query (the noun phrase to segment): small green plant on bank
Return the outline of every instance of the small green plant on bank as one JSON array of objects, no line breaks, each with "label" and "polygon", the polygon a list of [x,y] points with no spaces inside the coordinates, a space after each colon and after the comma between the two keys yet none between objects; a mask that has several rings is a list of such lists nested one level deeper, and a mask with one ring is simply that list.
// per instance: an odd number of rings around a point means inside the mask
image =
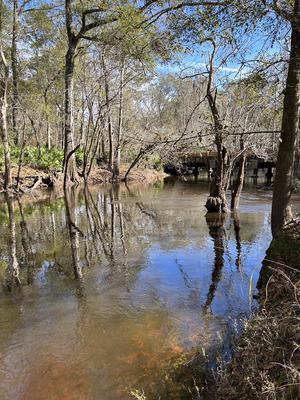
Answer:
[{"label": "small green plant on bank", "polygon": [[[48,149],[45,145],[41,146],[40,151],[38,147],[28,145],[24,148],[22,157],[23,165],[28,166],[34,168],[41,169],[47,172],[51,170],[62,171],[64,157],[64,153],[63,149],[59,149],[55,147]],[[20,161],[21,151],[22,151],[21,147],[17,146],[12,146],[10,150],[11,162],[12,166],[18,166]],[[84,150],[80,149],[76,151],[76,162],[78,167],[83,166]],[[2,144],[0,147],[0,170],[3,170],[5,165],[4,158],[4,152]]]},{"label": "small green plant on bank", "polygon": [[300,179],[297,179],[297,181],[296,179],[292,188],[293,191],[296,192],[300,192]]}]

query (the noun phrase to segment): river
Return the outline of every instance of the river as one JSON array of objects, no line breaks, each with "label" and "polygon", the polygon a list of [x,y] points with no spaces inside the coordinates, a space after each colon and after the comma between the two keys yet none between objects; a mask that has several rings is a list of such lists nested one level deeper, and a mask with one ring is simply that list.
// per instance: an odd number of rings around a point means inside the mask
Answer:
[{"label": "river", "polygon": [[[143,390],[154,398],[169,399],[194,398],[182,383],[177,386],[171,382],[175,366],[188,365],[190,355],[200,353],[206,368],[210,368],[221,359],[226,360],[230,355],[232,341],[238,333],[244,319],[249,317],[257,305],[249,294],[254,294],[261,263],[271,240],[270,215],[272,191],[248,186],[242,194],[239,212],[222,215],[206,215],[205,204],[208,191],[208,182],[190,181],[169,178],[154,184],[111,185],[71,192],[68,197],[55,199],[53,195],[41,201],[32,199],[4,202],[0,205],[0,398],[4,400],[80,400],[110,400],[143,398]],[[300,196],[293,199],[294,210],[300,211]],[[168,379],[173,389],[165,389]]]}]

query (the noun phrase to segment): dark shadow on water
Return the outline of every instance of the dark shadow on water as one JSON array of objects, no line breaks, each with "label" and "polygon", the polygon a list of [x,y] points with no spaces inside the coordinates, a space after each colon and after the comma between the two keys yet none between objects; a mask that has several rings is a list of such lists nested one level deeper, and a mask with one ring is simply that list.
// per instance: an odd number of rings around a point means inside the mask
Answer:
[{"label": "dark shadow on water", "polygon": [[232,211],[232,216],[233,220],[234,228],[236,243],[236,247],[237,255],[235,264],[236,264],[238,271],[241,271],[241,258],[242,252],[241,233],[241,227],[240,216],[238,211],[234,211],[233,213]]},{"label": "dark shadow on water", "polygon": [[222,270],[224,266],[225,239],[225,228],[224,226],[226,218],[226,214],[220,213],[207,213],[205,216],[207,225],[208,225],[210,235],[213,240],[215,257],[214,258],[214,267],[212,273],[212,282],[209,288],[207,296],[206,302],[203,309],[205,313],[212,303],[220,280],[222,276]]},{"label": "dark shadow on water", "polygon": [[68,226],[69,234],[71,245],[71,249],[74,272],[75,278],[78,279],[82,278],[82,267],[80,259],[80,247],[79,236],[84,236],[78,227],[77,214],[77,205],[78,201],[79,187],[75,187],[69,188],[65,190],[65,195],[64,199],[65,201],[67,222]]}]

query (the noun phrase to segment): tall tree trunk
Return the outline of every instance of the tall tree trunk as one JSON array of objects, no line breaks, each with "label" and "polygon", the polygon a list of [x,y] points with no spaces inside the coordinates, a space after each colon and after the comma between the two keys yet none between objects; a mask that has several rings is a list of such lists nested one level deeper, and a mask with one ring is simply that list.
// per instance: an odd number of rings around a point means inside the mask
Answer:
[{"label": "tall tree trunk", "polygon": [[113,172],[114,162],[114,139],[112,126],[111,117],[111,111],[110,100],[109,87],[108,72],[106,68],[105,62],[103,54],[102,53],[101,58],[102,66],[104,78],[105,92],[106,103],[107,115],[108,135],[109,141],[109,157],[108,166],[111,172],[112,170]]},{"label": "tall tree trunk", "polygon": [[[5,164],[5,176],[4,187],[7,191],[12,185],[11,167],[10,156],[10,151],[8,139],[7,126],[7,89],[9,74],[9,67],[4,54],[2,46],[2,42],[0,39],[0,57],[3,68],[3,72],[1,73],[0,90],[0,127],[3,146],[4,150]],[[1,0],[0,7],[0,34],[2,31],[2,10],[3,4]]]},{"label": "tall tree trunk", "polygon": [[287,222],[292,219],[292,215],[290,202],[293,173],[294,153],[295,143],[299,127],[300,83],[300,0],[295,0],[294,5],[294,11],[292,23],[291,48],[289,66],[285,93],[280,143],[277,161],[273,196],[271,222],[272,233],[275,237]]},{"label": "tall tree trunk", "polygon": [[49,120],[49,117],[47,113],[46,118],[46,126],[47,142],[47,148],[50,149],[51,149],[51,128]]},{"label": "tall tree trunk", "polygon": [[217,147],[217,169],[216,174],[210,185],[210,194],[205,205],[205,206],[209,212],[228,212],[228,206],[226,196],[226,190],[228,189],[231,172],[231,166],[226,148],[223,144],[223,125],[216,102],[216,96],[213,92],[214,72],[214,62],[217,50],[216,42],[212,41],[213,45],[213,50],[210,62],[207,89],[207,97],[214,123],[214,127],[215,143]]},{"label": "tall tree trunk", "polygon": [[46,117],[45,115],[46,121],[46,130],[47,144],[47,148],[50,149],[51,147],[51,127],[49,119],[48,108],[48,98],[47,94],[48,90],[45,90],[44,93],[44,98],[46,109]]},{"label": "tall tree trunk", "polygon": [[[239,164],[239,168],[237,177],[232,194],[231,199],[231,209],[237,209],[239,206],[240,196],[243,188],[244,180],[244,175],[246,159],[246,154],[244,151],[240,157]],[[243,152],[244,146],[243,135],[241,135],[240,144],[240,148]]]},{"label": "tall tree trunk", "polygon": [[12,112],[13,128],[14,140],[15,144],[19,144],[18,118],[19,99],[18,80],[18,70],[17,51],[17,47],[19,31],[19,7],[18,0],[14,0],[13,24],[12,41],[11,51],[12,73],[13,90],[12,99]]},{"label": "tall tree trunk", "polygon": [[[64,170],[65,182],[73,184],[78,184],[81,180],[79,177],[76,165],[75,152],[71,153],[74,149],[74,120],[73,116],[74,108],[73,94],[74,78],[74,69],[75,55],[78,43],[78,41],[75,36],[69,33],[69,45],[68,50],[66,55],[65,76],[65,132],[64,155]],[[69,158],[68,156],[72,153],[72,154]]]},{"label": "tall tree trunk", "polygon": [[113,175],[119,177],[120,173],[121,150],[122,129],[123,119],[123,91],[124,69],[124,64],[123,62],[121,67],[120,74],[120,82],[119,103],[119,111],[118,126],[117,141],[116,156],[115,160],[114,165]]}]

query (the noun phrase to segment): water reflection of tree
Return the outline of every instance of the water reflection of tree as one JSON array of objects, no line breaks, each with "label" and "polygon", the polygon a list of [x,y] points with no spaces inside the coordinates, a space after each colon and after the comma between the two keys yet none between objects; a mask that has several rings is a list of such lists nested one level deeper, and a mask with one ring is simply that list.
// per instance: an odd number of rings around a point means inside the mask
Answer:
[{"label": "water reflection of tree", "polygon": [[65,190],[65,196],[66,214],[71,246],[72,257],[74,269],[75,278],[82,278],[82,268],[80,260],[80,250],[79,235],[83,236],[82,232],[78,229],[77,205],[78,201],[79,187],[75,186],[76,187],[69,188]]},{"label": "water reflection of tree", "polygon": [[224,265],[225,239],[225,214],[221,213],[207,213],[205,217],[209,229],[209,233],[213,240],[215,257],[214,260],[214,268],[212,274],[212,282],[210,286],[209,291],[207,295],[207,299],[205,304],[204,309],[205,310],[210,306],[213,300],[220,280],[222,275],[222,270]]},{"label": "water reflection of tree", "polygon": [[23,250],[24,256],[23,261],[27,270],[27,282],[28,284],[32,284],[34,280],[34,273],[33,269],[34,264],[33,259],[33,242],[32,237],[27,226],[27,223],[24,214],[22,202],[18,198],[18,202],[21,219],[20,225],[21,231],[21,242]]},{"label": "water reflection of tree", "polygon": [[239,271],[240,271],[241,267],[240,263],[241,261],[241,254],[242,250],[241,239],[241,233],[240,235],[241,225],[239,215],[240,214],[236,211],[232,213],[235,234],[236,244],[237,256],[236,261],[236,265]]},{"label": "water reflection of tree", "polygon": [[[209,233],[213,240],[214,246],[214,252],[215,256],[214,261],[214,268],[212,274],[212,282],[210,286],[205,305],[204,309],[207,309],[211,304],[214,298],[217,288],[222,276],[222,271],[224,264],[224,254],[227,247],[228,242],[228,238],[226,234],[225,224],[226,218],[225,214],[221,213],[206,213],[206,221],[209,229]],[[235,264],[240,272],[240,263],[242,251],[242,245],[240,232],[241,228],[240,218],[238,212],[233,212],[232,215],[234,227],[237,254]]]},{"label": "water reflection of tree", "polygon": [[9,290],[12,290],[14,287],[22,285],[19,276],[19,263],[17,257],[16,235],[15,216],[14,203],[12,197],[6,195],[6,201],[7,201],[9,217],[10,237],[10,257],[11,261],[7,271],[8,272],[7,277],[7,286]]},{"label": "water reflection of tree", "polygon": [[[123,257],[122,264],[125,269],[125,274],[127,278],[129,274],[127,260],[126,229],[126,225],[124,220],[124,216],[122,204],[120,200],[120,185],[112,185],[106,193],[98,192],[96,200],[86,186],[85,191],[84,190],[86,209],[86,214],[89,227],[87,234],[87,238],[93,239],[88,241],[94,249],[90,247],[86,247],[86,258],[88,258],[90,264],[94,251],[100,261],[104,254],[104,256],[109,263],[111,267],[118,265],[117,261],[118,255],[118,244],[121,244],[121,253]],[[111,269],[110,273],[113,273],[114,269]]]},{"label": "water reflection of tree", "polygon": [[[107,204],[106,195],[99,191],[96,201],[93,197],[90,191],[86,185],[84,191],[86,210],[86,215],[89,228],[87,235],[86,242],[86,256],[90,264],[90,259],[93,255],[92,249],[89,247],[89,243],[91,243],[96,253],[97,257],[101,258],[102,251],[106,257],[106,258],[110,258],[111,253],[108,244],[108,235],[107,212]],[[102,210],[102,215],[100,211],[100,210]]]}]

